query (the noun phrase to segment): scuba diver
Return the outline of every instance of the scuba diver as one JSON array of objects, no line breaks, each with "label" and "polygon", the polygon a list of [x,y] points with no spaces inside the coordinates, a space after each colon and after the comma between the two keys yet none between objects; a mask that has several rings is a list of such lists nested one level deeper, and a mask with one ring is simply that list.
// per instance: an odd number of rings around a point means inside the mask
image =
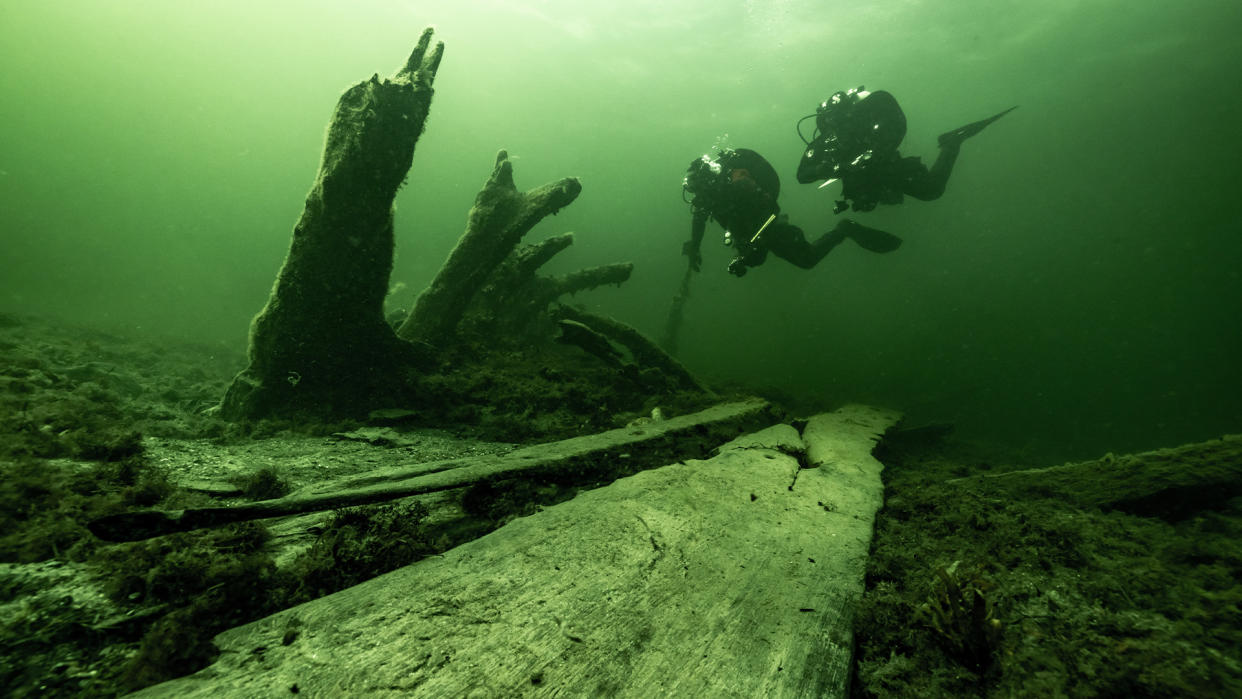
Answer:
[{"label": "scuba diver", "polygon": [[738,148],[718,151],[715,158],[705,155],[691,162],[683,183],[683,198],[689,193],[692,212],[691,239],[684,243],[682,253],[689,258],[690,271],[699,271],[702,259],[700,248],[709,218],[715,219],[726,230],[724,242],[735,249],[736,255],[727,268],[729,272],[740,277],[750,268],[763,263],[769,251],[802,269],[811,269],[847,237],[867,249],[877,252],[886,252],[896,249],[901,240],[890,234],[863,226],[849,219],[844,219],[833,229],[810,243],[800,228],[789,223],[787,216],[781,214],[777,200],[780,190],[779,176],[769,162],[753,150]]},{"label": "scuba diver", "polygon": [[[660,345],[675,355],[691,278],[702,267],[701,245],[709,217],[725,227],[725,242],[738,252],[727,268],[736,277],[764,262],[769,251],[803,269],[811,269],[847,237],[865,249],[881,253],[897,250],[902,241],[896,236],[846,219],[811,243],[799,228],[789,223],[777,204],[781,184],[774,168],[761,155],[749,149],[723,149],[713,157],[705,155],[691,162],[683,182],[683,198],[691,194],[692,220],[691,239],[683,244],[682,253],[690,260],[669,312]],[[925,201],[941,197],[963,142],[1017,107],[939,135],[940,155],[929,170],[918,157],[902,158],[897,149],[906,134],[906,119],[894,97],[885,91],[868,92],[861,87],[833,94],[815,113],[797,122],[799,134],[806,146],[795,176],[803,185],[818,180],[843,181],[843,192],[833,211],[838,214],[850,207],[859,212],[871,211],[879,204],[898,204],[906,194]],[[815,117],[817,127],[810,141],[801,135],[801,123]]]},{"label": "scuba diver", "polygon": [[[1016,108],[1012,107],[986,119],[971,123],[938,136],[939,155],[930,169],[923,165],[919,157],[902,157],[897,150],[906,133],[906,118],[895,98],[886,91],[869,92],[861,87],[837,92],[819,105],[815,114],[803,118],[797,124],[799,135],[807,147],[798,166],[796,177],[803,184],[826,179],[822,187],[838,180],[842,181],[842,198],[834,205],[834,214],[850,208],[858,212],[872,211],[878,204],[900,204],[905,194],[924,201],[936,200],[943,194],[963,141],[977,134],[990,124]],[[817,128],[809,140],[802,136],[801,124],[813,117]]]}]

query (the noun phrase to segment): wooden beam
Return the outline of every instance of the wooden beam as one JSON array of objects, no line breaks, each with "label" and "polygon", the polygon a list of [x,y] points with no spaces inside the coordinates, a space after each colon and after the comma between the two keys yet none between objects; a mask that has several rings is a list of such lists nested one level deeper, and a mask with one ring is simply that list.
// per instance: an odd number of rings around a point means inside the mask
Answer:
[{"label": "wooden beam", "polygon": [[1215,502],[1221,502],[1242,493],[1242,435],[1227,435],[1217,439],[1178,447],[1120,456],[1108,454],[1099,459],[1045,468],[1024,470],[954,479],[948,483],[1026,498],[1051,497],[1079,507],[1101,507],[1175,519]]},{"label": "wooden beam", "polygon": [[704,456],[707,450],[744,431],[776,422],[773,406],[763,400],[755,399],[717,405],[702,411],[657,422],[519,449],[504,455],[445,460],[385,470],[277,499],[229,507],[215,507],[171,511],[149,510],[121,513],[100,518],[88,523],[88,530],[105,541],[133,541],[178,532],[239,522],[382,502],[486,482],[523,477],[537,477],[569,472],[579,477],[587,473],[603,476],[630,473],[637,464],[661,465],[677,459]]}]

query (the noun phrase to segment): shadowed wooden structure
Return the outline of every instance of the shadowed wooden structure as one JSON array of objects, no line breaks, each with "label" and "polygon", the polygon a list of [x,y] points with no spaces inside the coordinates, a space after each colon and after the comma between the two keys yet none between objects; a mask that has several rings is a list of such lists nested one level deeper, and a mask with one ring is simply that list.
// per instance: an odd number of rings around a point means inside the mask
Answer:
[{"label": "shadowed wooden structure", "polygon": [[512,164],[503,149],[467,217],[466,230],[440,270],[395,332],[386,320],[383,307],[393,265],[394,244],[393,202],[412,164],[414,151],[431,107],[432,87],[443,53],[443,43],[431,44],[432,31],[426,30],[404,66],[387,80],[374,76],[351,87],[341,97],[329,124],[320,168],[294,232],[291,246],[266,305],[252,322],[246,368],[232,382],[220,406],[221,416],[230,420],[252,420],[267,417],[315,418],[356,417],[376,408],[419,404],[413,375],[430,367],[470,313],[477,329],[516,334],[562,295],[628,280],[633,266],[628,263],[605,265],[555,277],[538,277],[537,269],[572,242],[571,233],[519,248],[522,238],[543,219],[573,202],[582,189],[576,178],[565,178],[522,193],[515,187]]}]

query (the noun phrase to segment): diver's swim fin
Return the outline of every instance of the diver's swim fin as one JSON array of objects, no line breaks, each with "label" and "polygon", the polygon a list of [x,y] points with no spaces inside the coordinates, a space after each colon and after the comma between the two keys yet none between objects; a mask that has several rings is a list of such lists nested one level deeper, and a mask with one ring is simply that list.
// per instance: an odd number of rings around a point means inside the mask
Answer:
[{"label": "diver's swim fin", "polygon": [[1014,106],[986,119],[974,122],[942,134],[937,138],[940,148],[959,146],[965,140],[977,134],[991,124],[1018,107]]},{"label": "diver's swim fin", "polygon": [[884,231],[864,226],[850,219],[843,219],[836,228],[862,248],[872,252],[881,253],[891,252],[899,248],[903,241],[899,237]]}]

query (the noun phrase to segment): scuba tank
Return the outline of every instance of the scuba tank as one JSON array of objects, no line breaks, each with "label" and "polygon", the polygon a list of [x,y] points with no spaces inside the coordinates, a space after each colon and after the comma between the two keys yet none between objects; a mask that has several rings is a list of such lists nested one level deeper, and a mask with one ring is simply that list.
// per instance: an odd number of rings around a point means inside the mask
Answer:
[{"label": "scuba tank", "polygon": [[810,140],[803,139],[807,145],[798,167],[797,178],[800,183],[806,184],[820,179],[833,180],[866,169],[872,160],[885,161],[894,156],[906,133],[907,121],[893,94],[883,91],[869,92],[861,87],[837,92],[819,105],[815,115],[809,115],[802,120],[815,118],[816,128]]}]

